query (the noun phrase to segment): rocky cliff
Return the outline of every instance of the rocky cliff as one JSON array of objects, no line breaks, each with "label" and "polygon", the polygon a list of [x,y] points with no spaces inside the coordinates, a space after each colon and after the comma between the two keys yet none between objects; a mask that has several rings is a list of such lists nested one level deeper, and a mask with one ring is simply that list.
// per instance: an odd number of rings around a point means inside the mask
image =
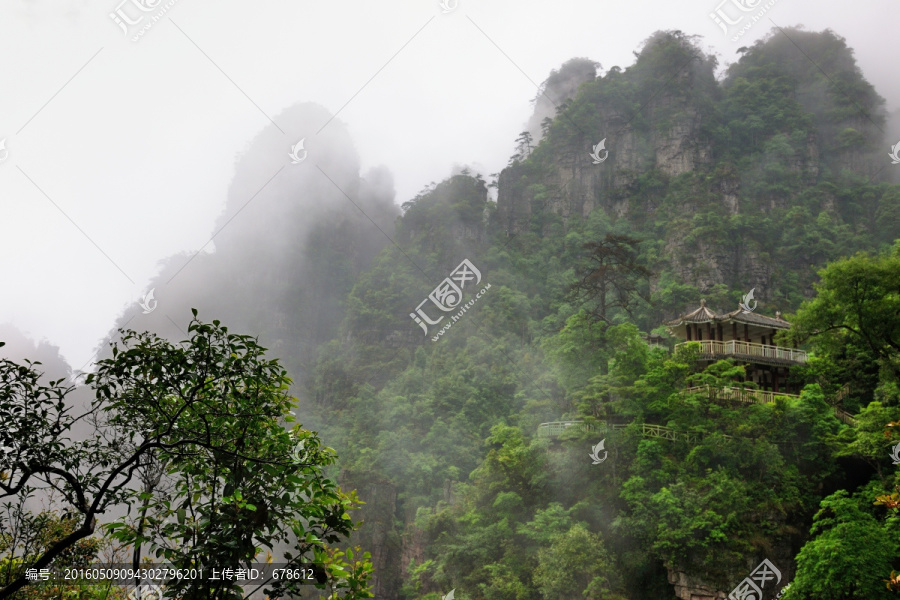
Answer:
[{"label": "rocky cliff", "polygon": [[[583,84],[573,99],[562,107],[541,143],[531,152],[518,157],[500,175],[495,225],[509,236],[531,231],[543,235],[546,214],[558,215],[567,225],[600,209],[612,220],[624,219],[641,238],[653,238],[659,251],[656,270],[705,292],[718,284],[756,289],[762,300],[778,297],[776,278],[781,258],[814,265],[822,259],[807,247],[783,257],[759,231],[764,220],[777,221],[802,208],[811,217],[829,220],[835,227],[855,220],[845,203],[829,194],[830,182],[853,177],[874,182],[885,176],[878,152],[884,118],[883,101],[865,81],[842,40],[828,32],[820,34],[790,31],[799,48],[776,36],[741,51],[744,56],[716,80],[717,59],[702,54],[689,38],[678,32],[660,33],[648,40],[633,66],[624,71],[615,67],[602,76]],[[710,220],[708,236],[685,236],[686,229],[695,229],[700,215]],[[832,85],[817,69],[825,63],[843,79],[842,85]],[[603,139],[606,147],[593,158],[591,149]]]}]

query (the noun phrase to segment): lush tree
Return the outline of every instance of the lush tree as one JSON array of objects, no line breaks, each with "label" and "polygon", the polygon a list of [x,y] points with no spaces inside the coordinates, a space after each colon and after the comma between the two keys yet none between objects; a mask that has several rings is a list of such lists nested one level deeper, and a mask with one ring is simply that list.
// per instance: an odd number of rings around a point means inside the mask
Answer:
[{"label": "lush tree", "polygon": [[884,436],[884,423],[900,417],[900,407],[885,407],[880,402],[874,401],[861,411],[857,418],[857,426],[845,429],[841,434],[841,444],[835,452],[836,457],[849,456],[857,457],[867,462],[883,481],[885,477],[884,470],[890,455],[890,441]]},{"label": "lush tree", "polygon": [[[0,360],[0,420],[4,425],[4,453],[0,459],[2,497],[27,498],[34,482],[56,490],[76,522],[71,531],[33,556],[28,568],[44,568],[95,531],[98,516],[112,507],[150,498],[141,516],[144,527],[133,527],[127,519],[107,526],[122,543],[141,544],[180,569],[251,563],[263,549],[287,546],[284,556],[291,562],[326,562],[328,545],[342,541],[355,527],[347,512],[356,504],[355,496],[342,493],[322,470],[336,459],[334,451],[322,445],[316,434],[296,427],[291,435],[283,426],[293,419],[288,375],[276,360],[265,360],[263,348],[251,337],[229,333],[217,320],[208,325],[197,320],[195,311],[187,341],[175,345],[153,334],[122,331],[122,341],[112,345],[112,357],[99,361],[97,371],[86,379],[96,395],[87,414],[97,430],[85,440],[72,440],[72,428],[75,422],[60,380],[43,386],[34,368]],[[240,598],[240,589],[235,583],[176,579],[166,590],[186,598]],[[136,472],[155,456],[162,461],[173,484],[172,494],[141,492],[130,485]],[[0,599],[9,597],[27,583],[23,574],[0,589]],[[273,593],[284,591],[283,582],[271,586]],[[339,564],[332,572],[347,578]],[[364,584],[352,593],[367,594]],[[25,431],[34,432],[27,436],[13,434]]]},{"label": "lush tree", "polygon": [[885,575],[890,572],[893,558],[897,555],[898,542],[873,515],[862,508],[862,496],[851,498],[846,491],[840,490],[822,501],[820,510],[815,516],[810,533],[813,538],[804,545],[797,557],[797,573],[792,585],[782,598],[786,600],[875,600],[895,597],[884,584]]},{"label": "lush tree", "polygon": [[786,338],[799,342],[812,341],[821,352],[828,354],[839,360],[847,345],[854,344],[863,347],[895,378],[900,377],[900,291],[900,242],[891,251],[877,255],[862,253],[830,264],[819,272],[821,280],[816,286],[816,296],[802,305],[791,321],[793,326]]},{"label": "lush tree", "polygon": [[510,160],[510,164],[524,160],[529,156],[534,147],[533,144],[533,137],[529,131],[522,131],[516,141],[516,152]]},{"label": "lush tree", "polygon": [[568,318],[563,329],[555,337],[548,337],[543,340],[544,347],[548,354],[558,365],[561,384],[568,391],[573,392],[583,386],[598,372],[606,372],[608,368],[609,353],[606,348],[608,327],[606,323],[594,320],[583,310]]},{"label": "lush tree", "polygon": [[[16,502],[5,502],[0,517],[0,585],[5,586],[23,574],[30,563],[50,546],[70,534],[77,526],[76,520],[49,510],[43,510],[36,514],[25,508],[23,498]],[[124,600],[125,594],[115,582],[81,578],[61,579],[57,575],[67,569],[85,568],[97,559],[101,548],[108,545],[102,539],[92,536],[79,540],[59,555],[51,565],[55,572],[50,580],[38,579],[35,584],[19,590],[12,597],[17,600],[49,600],[74,597],[85,600]]]},{"label": "lush tree", "polygon": [[647,299],[647,295],[643,290],[642,285],[652,274],[650,270],[640,263],[638,256],[639,240],[628,236],[609,233],[602,240],[588,242],[583,245],[586,252],[585,265],[580,268],[577,274],[578,280],[570,288],[571,300],[579,306],[584,306],[592,318],[610,323],[611,312],[615,309],[620,309],[630,315],[634,304],[640,299]]},{"label": "lush tree", "polygon": [[545,600],[565,600],[575,597],[581,597],[587,600],[624,600],[614,564],[600,536],[590,532],[583,524],[577,524],[563,534],[554,537],[547,548],[540,550],[538,554],[538,564],[534,574],[536,585]]}]

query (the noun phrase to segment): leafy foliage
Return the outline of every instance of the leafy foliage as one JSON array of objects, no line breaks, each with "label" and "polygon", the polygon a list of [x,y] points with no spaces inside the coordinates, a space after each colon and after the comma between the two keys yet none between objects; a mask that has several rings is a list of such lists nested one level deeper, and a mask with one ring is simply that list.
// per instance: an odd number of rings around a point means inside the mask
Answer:
[{"label": "leafy foliage", "polygon": [[[216,320],[210,325],[197,320],[195,310],[188,340],[177,346],[150,333],[123,331],[122,341],[86,380],[96,393],[89,414],[97,433],[80,442],[70,439],[73,422],[58,381],[43,387],[34,368],[0,361],[0,377],[9,382],[0,401],[0,409],[14,429],[30,427],[43,435],[17,437],[12,452],[3,453],[1,488],[4,497],[28,498],[32,479],[56,489],[79,520],[27,558],[22,567],[41,568],[71,552],[95,530],[98,515],[113,507],[144,501],[138,528],[127,517],[106,526],[113,538],[125,544],[149,547],[156,556],[181,569],[250,564],[263,549],[274,550],[276,545],[291,548],[283,553],[290,562],[324,562],[329,544],[341,543],[355,527],[348,513],[357,503],[355,494],[344,494],[322,471],[335,460],[335,451],[322,445],[315,433],[295,427],[291,436],[283,424],[294,420],[286,373],[277,361],[264,359],[264,350],[251,337],[232,334]],[[237,582],[181,579],[166,586],[166,594],[187,598],[243,598]],[[331,554],[332,587],[349,589],[347,597],[368,597],[365,582],[369,570],[364,558],[346,569],[340,554]],[[128,485],[137,470],[153,459],[163,464],[173,488],[167,493],[135,490]],[[22,573],[0,590],[0,597],[8,597],[25,583]],[[270,587],[271,594],[282,594],[293,582],[279,581]],[[295,450],[302,441],[303,454]]]},{"label": "leafy foliage", "polygon": [[[613,67],[597,78],[588,66],[580,88],[557,106],[556,116],[521,134],[509,166],[498,175],[499,204],[490,203],[481,177],[462,174],[430,186],[409,202],[397,224],[397,247],[385,249],[351,292],[341,338],[322,348],[310,401],[301,404],[341,452],[342,477],[375,499],[364,509],[368,523],[355,537],[382,550],[378,584],[387,596],[435,600],[454,587],[460,599],[669,597],[676,576],[726,592],[765,557],[798,582],[789,593],[807,594],[820,571],[794,567],[793,557],[807,545],[810,558],[833,542],[826,526],[810,529],[823,501],[837,491],[875,483],[888,504],[892,482],[882,425],[898,418],[890,330],[895,321],[893,245],[899,192],[874,176],[884,102],[862,76],[842,38],[788,28],[745,49],[719,82],[716,58],[703,54],[696,39],[681,32],[659,32],[647,40],[628,69]],[[711,307],[737,306],[749,274],[759,278],[760,306],[783,311],[796,326],[780,343],[806,344],[812,357],[789,374],[800,395],[761,405],[730,402],[707,393],[686,393],[688,386],[743,386],[744,365],[729,360],[698,369],[696,347],[670,352],[670,339],[651,347],[647,333],[666,334],[661,324],[705,297]],[[493,288],[440,342],[419,341],[407,315],[464,256],[475,262]],[[893,551],[884,541],[893,521],[873,511],[853,513],[841,506],[851,531],[881,531],[874,554]],[[586,170],[594,132],[610,132],[610,170]],[[882,321],[886,329],[865,335],[825,331],[826,323],[849,325],[857,316],[868,324]],[[580,421],[554,439],[535,435],[541,422]],[[891,566],[879,557],[864,577],[883,588]],[[680,151],[697,159],[689,166],[659,154],[664,146],[685,142]],[[603,439],[610,459],[592,466],[587,451]],[[859,416],[855,429],[836,419],[835,407]],[[848,291],[856,284],[868,285],[855,307]],[[643,426],[663,428],[675,439],[652,437]]]}]

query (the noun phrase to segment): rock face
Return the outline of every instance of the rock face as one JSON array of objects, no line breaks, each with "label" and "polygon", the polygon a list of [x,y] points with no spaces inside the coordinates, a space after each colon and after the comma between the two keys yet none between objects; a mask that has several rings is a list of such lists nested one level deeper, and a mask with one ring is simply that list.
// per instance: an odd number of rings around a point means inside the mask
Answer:
[{"label": "rock face", "polygon": [[[500,173],[497,209],[497,220],[511,235],[528,230],[530,217],[537,212],[550,211],[567,219],[574,217],[586,218],[596,207],[618,217],[624,217],[645,207],[629,206],[627,190],[640,175],[654,169],[666,176],[673,177],[690,172],[710,162],[711,147],[700,137],[701,111],[692,101],[661,94],[645,111],[651,127],[639,126],[625,114],[605,106],[596,106],[599,121],[606,127],[592,139],[585,138],[582,144],[554,154],[548,172],[537,180],[526,177],[522,165],[515,164]],[[608,156],[601,164],[594,164],[589,151],[604,138]],[[665,115],[666,127],[661,130],[654,120],[654,115]],[[688,71],[683,77],[688,85],[692,74]]]},{"label": "rock face", "polygon": [[675,596],[680,600],[721,600],[727,597],[725,592],[716,590],[704,584],[695,577],[689,575],[682,571],[674,571],[670,568],[668,568],[669,575],[668,582],[673,585]]},{"label": "rock face", "polygon": [[[668,564],[665,565],[668,575],[668,582],[672,585],[675,596],[680,600],[723,600],[727,598],[730,591],[734,589],[743,579],[751,574],[762,561],[755,557],[747,561],[745,572],[734,575],[734,580],[726,588],[722,589],[710,583],[711,578],[704,574],[690,573]],[[774,598],[778,590],[786,586],[794,577],[795,567],[793,558],[799,549],[786,542],[768,547],[767,554],[771,562],[780,573],[780,580],[770,580],[763,590],[763,598]],[[780,517],[774,517],[782,522]]]},{"label": "rock face", "polygon": [[394,485],[385,481],[370,481],[366,477],[343,472],[339,478],[342,489],[356,489],[360,497],[365,499],[366,504],[353,514],[352,518],[357,521],[362,520],[366,525],[353,534],[353,545],[359,545],[371,553],[371,559],[376,575],[371,581],[375,598],[398,598],[401,566],[396,559],[404,553],[394,532],[394,516],[397,510],[397,491]]},{"label": "rock face", "polygon": [[700,290],[707,290],[720,283],[734,281],[739,275],[745,282],[743,287],[749,289],[754,286],[766,290],[773,288],[774,266],[761,259],[756,250],[740,248],[730,249],[714,244],[701,241],[689,248],[683,239],[675,237],[666,241],[666,251],[673,259],[673,271],[679,280],[691,283]]},{"label": "rock face", "polygon": [[528,122],[527,129],[535,143],[539,141],[543,134],[542,122],[547,118],[553,118],[556,114],[557,107],[574,97],[580,85],[596,78],[598,63],[584,58],[573,58],[566,62],[557,70],[553,70],[543,84],[534,100],[535,110]]},{"label": "rock face", "polygon": [[[407,581],[409,580],[410,565],[422,565],[427,559],[426,549],[427,541],[427,535],[412,523],[407,523],[406,531],[403,536],[403,545],[401,555],[401,570],[402,580]],[[423,586],[427,586],[432,582],[423,582]]]},{"label": "rock face", "polygon": [[[559,216],[566,227],[600,209],[612,221],[626,219],[634,232],[660,242],[656,257],[671,277],[704,293],[717,284],[748,289],[754,286],[761,301],[778,297],[774,283],[780,266],[807,267],[825,262],[814,250],[802,247],[789,256],[779,256],[763,229],[772,229],[795,208],[794,220],[825,218],[837,223],[850,214],[842,199],[831,197],[828,185],[836,173],[851,173],[872,180],[879,171],[872,145],[877,129],[844,111],[816,80],[815,68],[802,69],[791,59],[795,50],[770,42],[749,50],[723,81],[715,79],[716,59],[699,55],[695,47],[677,34],[662,34],[643,48],[635,64],[624,72],[614,67],[604,76],[584,82],[560,112],[536,149],[518,156],[500,173],[495,228],[510,237],[527,232],[540,233]],[[771,89],[776,79],[759,76],[760,65],[777,72],[798,93],[779,91],[774,98],[760,99],[760,91]],[[712,235],[686,235],[699,227],[690,220],[699,214],[706,218]],[[603,139],[608,153],[599,165],[591,156],[592,147]],[[881,99],[874,93],[867,101],[876,113]],[[833,52],[846,54],[846,64],[852,65],[852,53],[844,48]]]}]

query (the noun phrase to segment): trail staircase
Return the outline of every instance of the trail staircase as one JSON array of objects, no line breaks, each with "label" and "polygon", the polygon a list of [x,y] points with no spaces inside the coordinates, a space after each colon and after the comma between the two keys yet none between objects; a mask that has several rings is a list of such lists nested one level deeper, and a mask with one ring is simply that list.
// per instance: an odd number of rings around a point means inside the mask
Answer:
[{"label": "trail staircase", "polygon": [[[558,438],[563,432],[573,428],[583,431],[611,431],[624,430],[632,425],[628,423],[620,424],[609,424],[605,422],[600,422],[596,425],[587,424],[581,421],[558,421],[539,424],[537,435],[540,438]],[[699,436],[678,431],[670,427],[647,423],[641,423],[641,436],[647,437],[694,442],[698,441]],[[731,439],[731,436],[724,435],[725,439]]]},{"label": "trail staircase", "polygon": [[[712,398],[750,403],[769,404],[776,402],[777,398],[798,399],[799,395],[772,392],[763,390],[727,387],[697,386],[686,388],[685,392],[692,393],[706,392]],[[630,427],[631,423],[620,423],[612,424],[600,421],[595,425],[575,420],[545,422],[538,426],[537,438],[558,439],[563,433],[570,430],[587,431],[611,431],[622,430]],[[699,435],[678,431],[670,427],[642,422],[640,432],[643,437],[666,439],[676,441],[681,440],[693,443],[699,440]],[[857,426],[857,419],[836,405],[832,407],[836,417],[848,426]],[[845,385],[838,393],[835,398],[836,403],[840,403],[849,393],[849,387]],[[729,440],[734,438],[723,434],[724,438]]]},{"label": "trail staircase", "polygon": [[[695,386],[688,388],[684,391],[692,393],[706,392],[711,399],[727,400],[739,402],[763,404],[774,403],[778,397],[794,399],[800,399],[799,395],[755,389],[724,387],[718,388],[711,386]],[[857,426],[857,419],[838,406],[849,393],[849,386],[845,385],[836,395],[833,410],[836,417],[848,426]]]}]

